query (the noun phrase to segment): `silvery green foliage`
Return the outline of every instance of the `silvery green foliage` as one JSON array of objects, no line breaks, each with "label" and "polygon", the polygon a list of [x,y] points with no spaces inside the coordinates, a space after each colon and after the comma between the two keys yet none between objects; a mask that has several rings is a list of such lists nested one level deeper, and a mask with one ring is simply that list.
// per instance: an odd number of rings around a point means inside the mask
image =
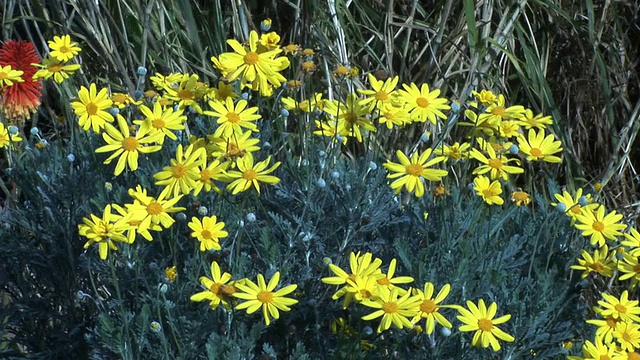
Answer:
[{"label": "silvery green foliage", "polygon": [[[147,168],[115,179],[86,149],[77,148],[74,164],[66,161],[66,152],[34,153],[27,166],[17,167],[9,174],[21,187],[24,201],[14,210],[3,213],[2,244],[8,260],[3,265],[2,289],[11,295],[12,302],[2,312],[32,350],[33,357],[56,356],[57,352],[84,354],[91,359],[179,358],[183,359],[318,358],[410,358],[418,354],[426,358],[457,359],[526,358],[532,348],[542,358],[564,357],[561,342],[586,333],[583,317],[586,308],[577,298],[581,288],[570,276],[569,267],[575,260],[575,236],[564,215],[555,210],[539,195],[533,207],[488,207],[466,187],[451,187],[451,196],[435,199],[428,193],[421,199],[391,192],[383,166],[371,167],[372,158],[338,156],[339,150],[328,150],[322,157],[312,143],[303,160],[282,153],[276,159],[283,162],[277,174],[282,180],[277,186],[264,186],[259,197],[250,192],[232,196],[209,193],[180,203],[188,220],[204,205],[224,223],[229,234],[221,251],[200,253],[185,221],[177,221],[169,230],[154,234],[154,242],[138,239],[134,245],[121,244],[106,262],[98,259],[94,249],[84,250],[76,228],[84,216],[100,211],[106,203],[128,203],[127,189],[141,182],[145,188],[156,190],[145,175],[153,172]],[[430,336],[396,328],[376,335],[377,321],[366,322],[359,319],[372,310],[353,304],[343,311],[341,301],[330,300],[337,288],[320,283],[322,277],[331,276],[324,258],[347,270],[350,252],[370,252],[382,259],[384,272],[392,258],[398,259],[397,275],[412,275],[417,282],[407,285],[422,288],[427,280],[439,289],[447,282],[453,287],[446,303],[464,304],[465,300],[497,301],[500,314],[512,313],[512,319],[501,328],[516,337],[516,342],[504,345],[500,354],[470,346],[471,335],[454,329],[447,337],[438,329]],[[191,295],[202,290],[197,278],[210,275],[209,266],[215,260],[236,279],[263,273],[268,280],[276,270],[281,272],[281,284],[299,284],[292,296],[300,301],[288,312],[281,312],[279,319],[266,328],[260,312],[250,315],[243,311],[228,312],[188,300]],[[164,269],[176,264],[179,278],[169,284]],[[150,162],[156,169],[172,156],[168,151]],[[456,326],[455,311],[442,309],[443,314]],[[16,346],[4,350],[5,357],[20,356]],[[326,179],[326,187],[317,186],[317,178]],[[41,326],[42,319],[49,319],[54,326]],[[243,221],[248,213],[254,214],[255,221]],[[113,183],[111,191],[104,187],[105,180]],[[331,327],[341,317],[343,325]],[[61,340],[59,328],[66,332]]]}]

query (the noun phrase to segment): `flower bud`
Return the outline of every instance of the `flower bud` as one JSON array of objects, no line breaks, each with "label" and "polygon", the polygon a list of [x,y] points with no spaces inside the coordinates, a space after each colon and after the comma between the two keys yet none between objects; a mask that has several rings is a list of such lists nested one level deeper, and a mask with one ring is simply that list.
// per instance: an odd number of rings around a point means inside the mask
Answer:
[{"label": "flower bud", "polygon": [[139,67],[138,67],[137,71],[137,75],[143,77],[141,76],[145,76],[147,73],[147,69],[145,67],[141,66]]},{"label": "flower bud", "polygon": [[284,117],[288,117],[289,115],[289,111],[286,109],[282,109],[281,112],[281,116]]},{"label": "flower bud", "polygon": [[430,140],[430,132],[425,132],[421,135],[420,139],[424,144]]},{"label": "flower bud", "polygon": [[206,216],[208,213],[208,209],[204,206],[200,206],[198,209],[198,214],[202,216]]},{"label": "flower bud", "polygon": [[109,114],[112,114],[110,115],[115,116],[119,114],[120,112],[119,108],[115,107],[112,107],[107,110]]},{"label": "flower bud", "polygon": [[330,173],[330,177],[335,180],[336,178],[337,180],[340,176],[340,173],[337,171],[333,171]]},{"label": "flower bud", "polygon": [[246,220],[249,222],[254,222],[256,221],[256,217],[254,213],[248,213],[246,216]]},{"label": "flower bud", "polygon": [[271,29],[272,21],[270,18],[265,18],[260,24],[260,28],[262,32],[267,32]]},{"label": "flower bud", "polygon": [[176,219],[180,221],[186,221],[187,219],[187,215],[182,212],[176,214]]},{"label": "flower bud", "polygon": [[325,188],[326,187],[326,183],[324,179],[320,178],[316,181],[317,186],[321,188]]},{"label": "flower bud", "polygon": [[567,208],[567,206],[563,203],[559,203],[556,205],[556,209],[560,212],[564,212],[562,213],[566,212]]},{"label": "flower bud", "polygon": [[509,152],[512,154],[517,155],[519,153],[519,149],[518,145],[514,144],[509,147]]},{"label": "flower bud", "polygon": [[[33,127],[32,129],[31,127],[30,133],[35,136],[39,135],[40,131],[37,127]],[[14,128],[16,128],[16,132],[14,133],[17,133],[17,127]],[[13,132],[12,133],[13,135]]]},{"label": "flower bud", "polygon": [[442,327],[440,330],[441,335],[446,336],[444,337],[448,337],[452,334],[451,329],[450,329],[446,327]]},{"label": "flower bud", "polygon": [[[19,130],[19,128],[17,126],[11,125],[8,128],[8,130],[9,134],[14,135],[18,134]],[[32,132],[33,130],[38,128],[32,128]]]},{"label": "flower bud", "polygon": [[587,198],[585,197],[587,196],[581,196],[578,201],[581,206],[587,206],[589,203]]},{"label": "flower bud", "polygon": [[67,156],[67,160],[69,163],[73,163],[75,160],[76,159],[74,154],[68,154]]}]

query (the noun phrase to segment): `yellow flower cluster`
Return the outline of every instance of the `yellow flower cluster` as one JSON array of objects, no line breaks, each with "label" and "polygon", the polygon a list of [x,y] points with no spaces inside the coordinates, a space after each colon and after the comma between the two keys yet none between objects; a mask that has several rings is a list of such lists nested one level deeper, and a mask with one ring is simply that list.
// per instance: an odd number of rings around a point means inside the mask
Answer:
[{"label": "yellow flower cluster", "polygon": [[[285,296],[292,293],[298,287],[295,283],[276,290],[280,282],[280,272],[275,272],[267,284],[262,274],[257,274],[257,283],[247,278],[232,281],[232,275],[228,273],[221,273],[218,263],[214,261],[211,265],[211,278],[202,276],[199,280],[204,290],[191,296],[191,300],[196,302],[209,301],[211,309],[216,309],[221,303],[228,312],[233,308],[237,310],[246,310],[249,315],[261,309],[266,326],[270,325],[272,319],[279,319],[279,311],[291,311],[290,306],[294,305],[299,301]],[[237,303],[237,298],[244,301]]]},{"label": "yellow flower cluster", "polygon": [[81,67],[79,64],[69,64],[68,62],[78,55],[81,50],[77,43],[72,41],[69,35],[55,36],[52,41],[48,41],[50,56],[42,59],[42,64],[31,64],[41,69],[32,76],[34,80],[44,79],[48,80],[53,77],[53,79],[56,83],[60,84]]},{"label": "yellow flower cluster", "polygon": [[496,326],[507,322],[511,316],[505,315],[495,318],[497,311],[497,303],[492,303],[488,308],[481,298],[477,304],[471,301],[466,301],[466,307],[442,303],[450,293],[451,286],[446,284],[436,293],[433,283],[425,282],[424,287],[403,289],[400,285],[414,282],[414,278],[407,276],[395,276],[397,260],[392,258],[386,274],[381,271],[382,259],[374,258],[371,253],[351,253],[349,259],[349,272],[331,263],[327,264],[334,276],[322,278],[321,281],[326,284],[340,286],[337,292],[333,293],[332,299],[336,300],[343,297],[343,308],[347,308],[351,302],[374,309],[372,313],[363,316],[362,319],[367,321],[382,318],[377,329],[378,333],[389,329],[392,325],[398,328],[414,328],[421,320],[425,320],[425,330],[428,335],[433,333],[436,323],[448,329],[452,328],[452,324],[439,310],[449,308],[459,311],[457,318],[464,324],[459,327],[460,331],[475,331],[472,345],[485,348],[490,346],[495,351],[499,351],[501,347],[498,340],[513,342],[514,338]]}]

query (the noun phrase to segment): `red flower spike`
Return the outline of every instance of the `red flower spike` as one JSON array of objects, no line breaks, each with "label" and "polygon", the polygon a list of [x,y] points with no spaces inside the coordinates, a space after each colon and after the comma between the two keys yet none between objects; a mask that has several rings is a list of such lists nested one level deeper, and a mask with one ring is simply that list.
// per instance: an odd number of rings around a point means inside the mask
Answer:
[{"label": "red flower spike", "polygon": [[40,58],[37,53],[34,44],[28,41],[16,40],[9,40],[4,42],[0,48],[0,66],[10,65],[15,70],[20,70],[24,72],[22,76],[23,82],[17,82],[12,86],[0,90],[0,106],[4,110],[4,114],[10,122],[17,120],[23,120],[30,117],[35,112],[40,104],[41,91],[42,87],[41,81],[33,81],[32,77],[39,70],[31,63],[40,63]]}]

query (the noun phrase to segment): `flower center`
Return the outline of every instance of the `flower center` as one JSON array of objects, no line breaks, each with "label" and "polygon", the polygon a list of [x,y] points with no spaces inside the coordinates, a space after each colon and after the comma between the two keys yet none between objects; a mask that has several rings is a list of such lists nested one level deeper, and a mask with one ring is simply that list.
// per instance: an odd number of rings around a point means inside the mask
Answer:
[{"label": "flower center", "polygon": [[257,53],[253,52],[247,52],[245,56],[244,57],[244,62],[249,65],[254,65],[259,62],[259,57]]},{"label": "flower center", "polygon": [[632,337],[626,332],[625,331],[622,335],[622,337],[624,340],[628,342],[632,340]]},{"label": "flower center", "polygon": [[366,289],[361,289],[359,293],[363,299],[367,299],[371,297],[372,295],[370,291]]},{"label": "flower center", "polygon": [[377,284],[385,286],[386,285],[391,285],[391,283],[387,277],[386,276],[382,278],[377,280]]},{"label": "flower center", "polygon": [[96,115],[98,111],[98,107],[95,103],[91,102],[90,101],[87,105],[86,103],[86,110],[88,115],[92,116]]},{"label": "flower center", "polygon": [[185,89],[183,89],[178,91],[177,95],[179,99],[186,100],[192,99],[194,96],[193,92],[189,90]]},{"label": "flower center", "polygon": [[70,51],[68,47],[66,46],[61,46],[59,49],[60,52],[62,53],[66,53]]},{"label": "flower center", "polygon": [[598,231],[596,232],[601,232],[603,231],[605,227],[604,223],[603,223],[599,221],[595,221],[592,226],[593,230]]},{"label": "flower center", "polygon": [[389,120],[393,120],[395,118],[395,114],[391,112],[388,112],[384,114],[384,117]]},{"label": "flower center", "polygon": [[537,148],[531,148],[530,150],[530,154],[535,157],[541,157],[543,154],[541,150]]},{"label": "flower center", "polygon": [[4,72],[0,72],[0,80],[3,80],[8,78],[8,76],[9,78],[8,73]]},{"label": "flower center", "polygon": [[159,118],[157,119],[153,119],[151,123],[153,127],[157,129],[161,129],[165,127],[166,124],[163,119]]},{"label": "flower center", "polygon": [[633,269],[636,274],[640,274],[640,264],[638,264],[634,266]]},{"label": "flower center", "polygon": [[489,198],[494,196],[493,192],[489,189],[486,189],[482,191],[482,193],[485,198]]},{"label": "flower center", "polygon": [[627,353],[627,359],[630,360],[640,360],[640,354],[639,354],[634,351],[635,352],[631,352]]},{"label": "flower center", "polygon": [[505,111],[504,107],[499,106],[495,106],[491,111],[491,114],[498,116],[503,116],[505,112]]},{"label": "flower center", "polygon": [[62,71],[63,67],[62,65],[58,64],[53,64],[49,66],[48,69],[50,72],[54,73]]},{"label": "flower center", "polygon": [[385,92],[383,91],[379,91],[375,93],[375,99],[379,101],[384,101],[388,99],[388,94]]},{"label": "flower center", "polygon": [[436,304],[433,300],[429,299],[427,299],[423,301],[420,306],[420,310],[425,313],[433,313],[437,308]]},{"label": "flower center", "polygon": [[243,177],[245,180],[252,181],[257,179],[257,173],[255,170],[251,169],[247,169],[247,170],[243,172]]},{"label": "flower center", "polygon": [[122,141],[122,148],[127,151],[134,151],[137,149],[138,145],[138,140],[134,137],[131,136],[126,138]]},{"label": "flower center", "polygon": [[619,320],[612,318],[614,317],[608,317],[605,319],[607,326],[608,326],[612,329],[615,329],[617,325],[618,321]]},{"label": "flower center", "polygon": [[580,214],[581,212],[581,206],[578,204],[577,204],[571,208],[572,213],[576,214]]},{"label": "flower center", "polygon": [[608,355],[604,354],[606,355],[600,355],[598,360],[611,360],[611,359]]},{"label": "flower center", "polygon": [[216,283],[214,283],[209,289],[211,292],[217,295],[220,295],[222,286],[222,284]]},{"label": "flower center", "polygon": [[419,176],[421,175],[423,171],[423,167],[421,165],[417,164],[411,164],[406,166],[406,172],[410,175],[415,176]]},{"label": "flower center", "polygon": [[392,314],[397,312],[398,311],[398,307],[397,303],[393,302],[387,302],[382,306],[382,310],[386,313]]},{"label": "flower center", "polygon": [[423,97],[419,97],[416,99],[416,103],[419,107],[426,108],[429,106],[429,100]]},{"label": "flower center", "polygon": [[615,307],[614,307],[617,312],[621,314],[625,314],[627,311],[626,307],[621,304],[616,304]]},{"label": "flower center", "polygon": [[226,114],[226,116],[228,120],[228,122],[230,122],[234,124],[241,122],[239,121],[241,120],[239,115],[233,112],[230,112]]},{"label": "flower center", "polygon": [[493,327],[492,321],[488,319],[479,319],[478,321],[478,325],[479,329],[483,331],[490,332]]},{"label": "flower center", "polygon": [[489,159],[488,162],[488,166],[495,169],[501,169],[501,168],[503,165],[501,160],[497,159],[493,158],[495,159]]},{"label": "flower center", "polygon": [[163,213],[163,210],[162,205],[157,202],[153,201],[147,206],[147,213],[150,215],[157,215]]},{"label": "flower center", "polygon": [[357,121],[357,115],[352,112],[346,112],[344,115],[344,119],[346,122],[353,123]]},{"label": "flower center", "polygon": [[595,272],[599,273],[603,271],[604,269],[604,268],[602,264],[598,262],[599,263],[594,263],[589,265],[588,267],[589,267],[595,271]]},{"label": "flower center", "polygon": [[200,180],[201,182],[205,182],[209,180],[211,177],[211,175],[209,171],[205,169],[200,172]]},{"label": "flower center", "polygon": [[201,231],[201,236],[206,240],[211,240],[212,238],[212,234],[208,229],[207,231],[206,229]]},{"label": "flower center", "polygon": [[178,178],[182,178],[187,172],[187,167],[182,164],[176,164],[172,169],[173,173],[173,177]]},{"label": "flower center", "polygon": [[261,291],[257,296],[257,300],[258,300],[264,304],[271,303],[273,299],[273,293],[268,291]]},{"label": "flower center", "polygon": [[224,295],[229,296],[230,296],[238,291],[237,290],[234,285],[224,285],[221,287],[221,291]]}]

